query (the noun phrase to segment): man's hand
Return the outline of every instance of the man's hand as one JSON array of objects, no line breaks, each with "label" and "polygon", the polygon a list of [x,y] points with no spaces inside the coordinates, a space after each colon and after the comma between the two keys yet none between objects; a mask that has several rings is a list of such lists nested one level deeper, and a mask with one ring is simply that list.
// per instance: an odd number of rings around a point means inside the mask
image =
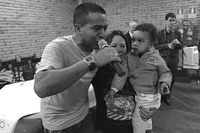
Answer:
[{"label": "man's hand", "polygon": [[139,107],[140,111],[139,112],[141,116],[141,118],[143,121],[147,121],[149,119],[154,115],[157,110],[156,108],[152,108],[148,109],[143,107],[144,106],[141,106]]},{"label": "man's hand", "polygon": [[171,43],[169,43],[168,46],[168,48],[173,49],[174,49],[174,45]]},{"label": "man's hand", "polygon": [[171,43],[173,47],[174,48],[181,49],[182,48],[182,44],[180,43],[178,39],[174,39]]},{"label": "man's hand", "polygon": [[94,55],[93,55],[95,62],[96,66],[99,67],[104,66],[104,65],[113,61],[121,61],[121,59],[119,57],[118,52],[115,48],[111,47],[107,47],[103,49],[98,52]]},{"label": "man's hand", "polygon": [[169,87],[167,83],[163,82],[162,84],[161,82],[160,89],[160,93],[163,95],[170,94],[170,92]]}]

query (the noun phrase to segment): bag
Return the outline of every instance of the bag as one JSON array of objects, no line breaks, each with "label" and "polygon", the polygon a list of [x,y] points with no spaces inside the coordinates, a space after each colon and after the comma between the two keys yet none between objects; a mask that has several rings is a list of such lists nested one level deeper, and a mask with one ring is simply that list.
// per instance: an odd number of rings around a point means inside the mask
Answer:
[{"label": "bag", "polygon": [[127,120],[131,120],[132,118],[133,111],[135,107],[134,98],[132,95],[116,94],[115,94],[113,98],[107,99],[105,99],[107,107],[107,118],[114,120],[120,120],[118,121]]}]

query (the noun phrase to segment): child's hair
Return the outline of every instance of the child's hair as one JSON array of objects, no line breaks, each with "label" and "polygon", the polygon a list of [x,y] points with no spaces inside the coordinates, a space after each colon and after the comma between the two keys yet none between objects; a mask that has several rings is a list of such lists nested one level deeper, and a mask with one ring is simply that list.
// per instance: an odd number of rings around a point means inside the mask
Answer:
[{"label": "child's hair", "polygon": [[138,25],[137,25],[134,30],[135,31],[139,31],[148,32],[150,36],[151,42],[153,42],[153,44],[157,43],[157,28],[151,23],[143,23]]}]

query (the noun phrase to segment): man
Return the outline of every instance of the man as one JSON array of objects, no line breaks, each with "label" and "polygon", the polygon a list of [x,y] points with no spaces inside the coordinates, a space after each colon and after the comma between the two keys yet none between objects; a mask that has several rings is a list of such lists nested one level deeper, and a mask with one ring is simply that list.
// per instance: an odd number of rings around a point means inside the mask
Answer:
[{"label": "man", "polygon": [[[174,13],[169,13],[165,15],[166,24],[165,28],[158,32],[158,42],[156,46],[155,44],[155,48],[159,50],[160,55],[163,57],[166,62],[168,67],[171,71],[172,75],[173,75],[172,80],[170,91],[171,94],[172,92],[172,88],[175,81],[175,76],[176,76],[179,59],[179,50],[182,49],[183,45],[180,43],[181,39],[181,34],[179,31],[175,30],[175,26],[176,16]],[[162,100],[168,105],[172,104],[171,103],[170,99],[170,95],[164,95],[166,96],[162,96]]]},{"label": "man", "polygon": [[134,30],[137,25],[137,22],[133,21],[131,21],[129,25],[130,27],[129,31],[125,34],[125,35],[127,39],[128,45],[127,49],[128,51],[126,52],[130,52],[132,49],[132,35]]},{"label": "man", "polygon": [[88,90],[90,83],[96,72],[96,68],[104,65],[110,62],[115,61],[121,61],[115,48],[108,47],[103,49],[99,51],[98,41],[105,37],[106,31],[108,25],[105,10],[100,6],[96,4],[92,3],[83,3],[76,8],[74,13],[73,20],[75,31],[74,35],[60,37],[50,42],[44,49],[42,57],[41,62],[37,70],[35,79],[34,88],[35,92],[41,99],[41,110],[42,120],[45,132],[46,133],[94,133],[93,129],[92,120],[88,115],[89,109]]}]

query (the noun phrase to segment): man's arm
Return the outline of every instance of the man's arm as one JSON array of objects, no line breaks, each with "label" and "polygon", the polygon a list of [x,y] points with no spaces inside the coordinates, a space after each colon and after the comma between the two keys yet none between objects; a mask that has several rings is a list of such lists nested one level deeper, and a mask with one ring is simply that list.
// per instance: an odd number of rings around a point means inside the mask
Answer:
[{"label": "man's arm", "polygon": [[[89,70],[88,64],[83,61],[85,60],[82,60],[68,67],[60,69],[54,69],[54,68],[46,70],[41,71],[36,74],[35,80],[34,89],[37,95],[42,98],[60,93],[68,88],[81,78],[84,74],[86,74]],[[112,61],[120,61],[119,57],[114,54],[115,53],[117,52],[115,48],[107,47],[109,48],[105,48],[97,53],[98,54],[93,55],[97,67],[99,67],[104,65]]]},{"label": "man's arm", "polygon": [[161,50],[168,49],[169,47],[169,43],[163,43],[165,39],[165,37],[163,31],[164,30],[159,31],[157,34],[157,38],[158,38],[157,42],[154,47],[156,48],[154,49]]},{"label": "man's arm", "polygon": [[155,49],[159,50],[174,49],[175,47],[176,46],[172,43],[173,41],[169,43],[162,43],[166,41],[163,40],[167,39],[164,37],[166,37],[163,32],[163,30],[161,31],[159,31],[157,35],[158,35],[158,41],[156,45],[155,43],[155,47],[154,45]]},{"label": "man's arm", "polygon": [[179,42],[178,46],[175,48],[179,49],[182,49],[184,47],[183,42],[181,38],[181,32],[179,31],[175,31],[177,32],[176,35],[177,33],[177,38]]},{"label": "man's arm", "polygon": [[158,42],[155,46],[154,44],[155,49],[160,50],[169,49],[169,43],[161,44],[158,40]]},{"label": "man's arm", "polygon": [[55,69],[53,68],[49,70],[44,70],[37,73],[35,79],[34,89],[37,95],[42,98],[53,95],[57,94],[63,91],[67,88],[71,86],[73,84],[79,79],[86,73],[87,73],[89,69],[87,64],[83,61],[79,61],[79,62],[69,67],[68,67],[61,69]]}]

